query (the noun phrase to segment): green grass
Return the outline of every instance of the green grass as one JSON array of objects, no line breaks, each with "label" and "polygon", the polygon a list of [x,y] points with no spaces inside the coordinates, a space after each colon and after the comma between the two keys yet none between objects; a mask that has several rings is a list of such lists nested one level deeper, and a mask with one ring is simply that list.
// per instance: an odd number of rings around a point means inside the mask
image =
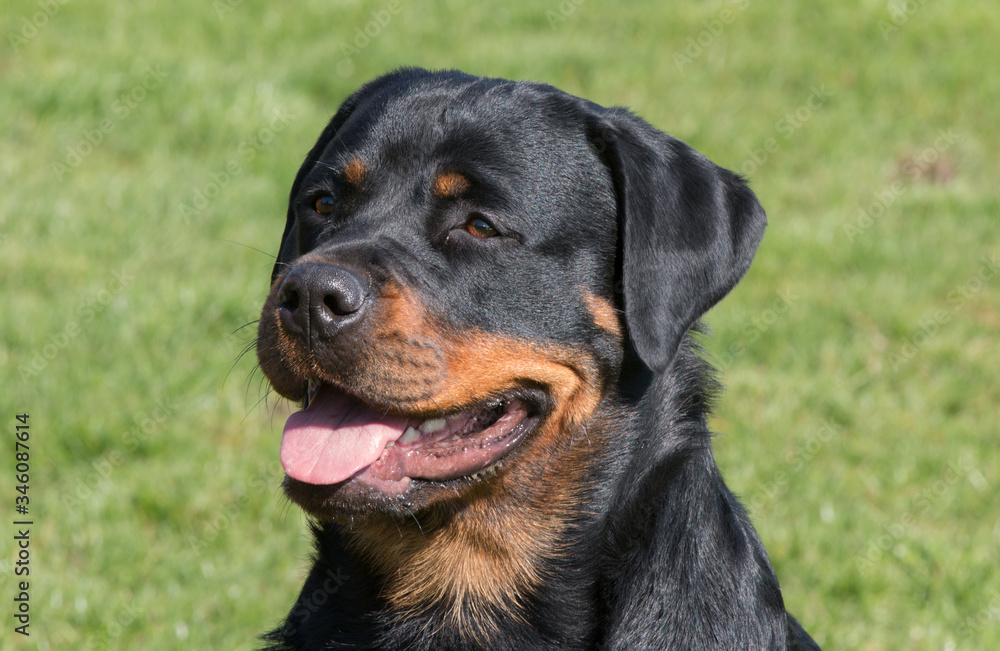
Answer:
[{"label": "green grass", "polygon": [[[4,3],[0,60],[0,262],[4,296],[0,316],[0,416],[11,433],[18,412],[31,413],[32,638],[16,641],[9,614],[0,640],[41,648],[247,648],[288,609],[300,585],[309,551],[302,514],[279,496],[277,447],[286,407],[266,400],[251,354],[230,367],[254,333],[239,328],[257,317],[283,221],[285,196],[299,161],[341,99],[366,79],[400,65],[461,68],[474,73],[541,80],[605,104],[625,104],[722,164],[746,172],[770,215],[769,231],[747,280],[707,318],[714,333],[708,344],[728,385],[715,418],[717,456],[730,485],[749,504],[793,612],[829,648],[983,649],[1000,647],[997,513],[1000,273],[982,260],[998,258],[1000,78],[989,69],[1000,57],[1000,18],[990,0],[917,2],[895,32],[882,36],[895,3],[579,3],[542,2],[402,4],[381,31],[345,63],[343,49],[387,3],[306,2],[289,5],[249,2],[67,3],[49,17],[35,2]],[[7,613],[15,594],[13,533],[4,536],[0,578]],[[5,461],[0,483],[5,518],[13,519],[13,461]],[[37,13],[40,26],[23,42],[10,42]],[[709,30],[727,6],[734,12],[714,37]],[[679,66],[690,38],[705,45]],[[34,360],[46,363],[35,376],[20,371]]]}]

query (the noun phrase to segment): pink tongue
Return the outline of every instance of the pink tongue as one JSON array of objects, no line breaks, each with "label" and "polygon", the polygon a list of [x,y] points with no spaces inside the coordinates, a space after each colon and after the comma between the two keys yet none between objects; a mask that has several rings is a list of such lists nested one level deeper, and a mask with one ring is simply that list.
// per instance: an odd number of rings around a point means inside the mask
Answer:
[{"label": "pink tongue", "polygon": [[286,422],[282,439],[280,454],[281,463],[288,476],[303,482],[319,485],[328,485],[341,482],[374,463],[381,457],[388,442],[399,439],[410,422],[391,417],[372,410],[327,386],[321,386],[306,410],[292,414]]}]

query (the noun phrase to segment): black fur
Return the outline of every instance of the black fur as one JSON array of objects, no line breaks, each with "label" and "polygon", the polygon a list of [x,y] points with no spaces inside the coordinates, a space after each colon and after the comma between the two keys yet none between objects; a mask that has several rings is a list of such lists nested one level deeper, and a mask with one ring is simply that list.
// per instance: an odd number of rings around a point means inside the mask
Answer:
[{"label": "black fur", "polygon": [[[350,522],[320,516],[314,527],[317,553],[312,570],[285,624],[266,637],[274,649],[617,649],[813,649],[817,646],[785,610],[778,582],[748,516],[724,483],[713,459],[706,419],[715,383],[690,334],[700,316],[732,289],[747,270],[765,228],[765,213],[742,179],[621,108],[606,109],[544,85],[474,77],[460,73],[404,69],[370,82],[345,101],[305,160],[293,183],[287,221],[272,279],[275,291],[305,253],[351,267],[376,286],[390,278],[409,288],[456,329],[467,328],[582,350],[601,368],[603,396],[589,423],[564,435],[575,442],[592,435],[608,442],[579,479],[583,501],[567,518],[558,553],[542,560],[543,585],[509,599],[521,606],[520,617],[496,616],[504,625],[479,646],[432,604],[419,614],[395,611],[382,594],[386,579],[344,545],[345,526],[365,527],[364,512]],[[301,377],[278,362],[266,329],[270,312],[265,307],[259,353],[265,372],[282,395],[299,398]],[[473,181],[464,203],[440,202],[421,190],[440,169],[458,170]],[[603,298],[615,307],[625,335],[617,340],[596,329],[582,302],[581,290]],[[351,156],[370,164],[374,178],[361,192],[345,189],[333,178]],[[452,230],[470,213],[488,215],[503,236],[480,243]],[[340,207],[336,223],[317,219],[308,209],[318,188],[328,188]],[[403,500],[386,509],[404,526],[419,526],[427,511]],[[332,350],[366,345],[362,336],[330,345]],[[525,462],[515,450],[505,468]]]}]

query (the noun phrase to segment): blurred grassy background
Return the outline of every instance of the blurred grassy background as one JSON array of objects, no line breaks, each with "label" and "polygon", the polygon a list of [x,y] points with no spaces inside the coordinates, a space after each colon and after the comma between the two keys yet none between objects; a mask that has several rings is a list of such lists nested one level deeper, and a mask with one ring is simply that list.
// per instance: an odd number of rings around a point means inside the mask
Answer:
[{"label": "blurred grassy background", "polygon": [[[14,0],[0,8],[0,110],[3,144],[0,157],[1,417],[12,433],[15,413],[29,412],[32,430],[32,647],[252,649],[255,636],[280,620],[298,593],[310,547],[300,512],[280,497],[277,448],[286,407],[264,397],[252,353],[230,368],[248,342],[264,295],[294,171],[338,103],[361,82],[397,66],[455,67],[479,74],[545,81],[600,103],[626,105],[717,161],[748,176],[769,213],[770,228],[749,276],[708,318],[714,333],[709,345],[728,387],[715,417],[717,457],[730,485],[747,503],[778,572],[789,607],[828,648],[1000,649],[998,461],[1000,282],[998,229],[1000,17],[992,0],[817,2],[519,2],[302,2],[291,5],[238,0],[112,3]],[[5,514],[13,516],[13,436],[6,435],[0,489]],[[14,596],[12,535],[4,535],[0,577],[6,613]],[[18,642],[7,614],[0,647]]]}]

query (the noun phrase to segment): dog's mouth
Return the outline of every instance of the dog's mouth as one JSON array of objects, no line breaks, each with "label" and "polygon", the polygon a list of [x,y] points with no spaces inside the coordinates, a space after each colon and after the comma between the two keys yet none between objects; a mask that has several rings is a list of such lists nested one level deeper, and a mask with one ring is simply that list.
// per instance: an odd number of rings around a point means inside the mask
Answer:
[{"label": "dog's mouth", "polygon": [[494,470],[499,463],[538,423],[538,410],[530,401],[517,397],[490,399],[459,412],[417,419],[384,414],[327,384],[310,382],[302,410],[290,416],[284,428],[280,455],[283,468],[290,478],[307,484],[329,486],[352,480],[368,485],[386,495],[399,495],[405,492],[414,480],[445,481],[466,477],[477,478]]}]

